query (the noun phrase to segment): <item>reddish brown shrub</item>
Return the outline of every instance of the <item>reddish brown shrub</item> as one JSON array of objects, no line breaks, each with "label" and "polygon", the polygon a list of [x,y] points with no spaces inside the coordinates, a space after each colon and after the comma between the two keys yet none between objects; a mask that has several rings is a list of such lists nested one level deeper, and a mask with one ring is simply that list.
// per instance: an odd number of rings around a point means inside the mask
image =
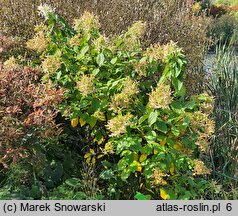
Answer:
[{"label": "reddish brown shrub", "polygon": [[15,37],[1,35],[1,32],[0,35],[0,70],[1,68],[1,62],[3,62],[8,59],[11,55],[19,53],[19,49],[20,50],[24,49],[24,45],[23,41],[19,38]]},{"label": "reddish brown shrub", "polygon": [[61,131],[59,125],[56,125],[54,119],[57,113],[56,105],[60,103],[63,97],[63,89],[54,90],[52,86],[39,83],[42,75],[40,71],[30,68],[22,68],[18,67],[18,69],[9,70],[1,69],[0,72],[0,126],[1,124],[0,133],[0,159],[1,169],[7,168],[10,163],[16,163],[19,158],[27,157],[28,147],[22,144],[22,140],[27,134],[32,133],[35,138],[45,138],[59,135]]},{"label": "reddish brown shrub", "polygon": [[228,9],[226,5],[216,6],[217,5],[212,5],[209,10],[209,14],[214,17],[219,17],[227,13]]}]

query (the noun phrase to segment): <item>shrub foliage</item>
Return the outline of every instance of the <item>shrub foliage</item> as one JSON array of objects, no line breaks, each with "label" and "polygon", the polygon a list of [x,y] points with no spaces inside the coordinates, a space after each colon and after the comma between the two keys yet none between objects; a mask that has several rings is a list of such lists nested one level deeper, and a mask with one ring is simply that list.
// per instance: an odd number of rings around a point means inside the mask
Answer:
[{"label": "shrub foliage", "polygon": [[[140,21],[136,22],[121,35],[107,37],[99,32],[99,19],[91,13],[85,12],[80,18],[75,20],[73,28],[51,8],[44,4],[39,9],[41,14],[45,16],[46,24],[38,26],[36,35],[27,43],[28,48],[38,51],[41,56],[39,65],[44,73],[42,80],[46,83],[51,83],[58,89],[64,89],[64,96],[59,105],[60,114],[70,121],[72,128],[79,133],[81,149],[79,153],[84,155],[84,160],[88,165],[95,166],[100,174],[98,177],[100,182],[107,185],[104,192],[110,198],[142,199],[146,198],[175,199],[195,199],[201,197],[207,186],[204,177],[211,172],[198,157],[209,150],[209,138],[212,134],[214,129],[214,122],[208,117],[212,110],[213,100],[206,93],[186,99],[186,90],[184,84],[184,71],[187,63],[182,52],[175,43],[171,42],[165,45],[156,43],[146,48],[141,47],[141,40],[146,28],[145,22]],[[46,44],[40,50],[38,44]]]}]

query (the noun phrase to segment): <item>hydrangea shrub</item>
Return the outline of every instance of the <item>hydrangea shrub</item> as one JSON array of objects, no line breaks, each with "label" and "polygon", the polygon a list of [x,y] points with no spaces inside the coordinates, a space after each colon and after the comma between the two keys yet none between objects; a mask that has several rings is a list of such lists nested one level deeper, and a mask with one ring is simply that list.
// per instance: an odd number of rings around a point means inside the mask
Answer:
[{"label": "hydrangea shrub", "polygon": [[181,49],[173,41],[166,45],[154,44],[147,48],[141,48],[140,40],[146,30],[146,24],[140,21],[136,22],[125,32],[118,36],[107,37],[101,34],[99,20],[92,14],[86,11],[79,19],[75,20],[73,27],[68,24],[49,7],[45,5],[39,8],[46,21],[46,25],[38,26],[36,36],[28,42],[27,46],[41,53],[41,67],[45,74],[43,81],[53,83],[60,88],[64,88],[64,99],[60,106],[60,112],[65,118],[70,120],[72,128],[81,130],[83,151],[83,156],[87,163],[98,167],[100,171],[100,179],[108,185],[108,193],[111,197],[122,198],[126,191],[127,198],[147,199],[151,198],[170,199],[194,199],[199,198],[206,188],[206,182],[201,178],[211,172],[198,157],[209,149],[209,138],[212,134],[214,129],[214,123],[209,117],[212,107],[213,100],[206,94],[191,97],[187,98],[183,81],[185,76],[184,70],[187,63]]}]

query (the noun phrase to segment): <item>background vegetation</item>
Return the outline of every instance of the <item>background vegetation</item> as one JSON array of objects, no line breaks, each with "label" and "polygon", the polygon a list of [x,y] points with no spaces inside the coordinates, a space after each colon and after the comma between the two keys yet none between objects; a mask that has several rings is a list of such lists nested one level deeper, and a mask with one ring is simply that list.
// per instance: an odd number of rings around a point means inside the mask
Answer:
[{"label": "background vegetation", "polygon": [[[193,13],[191,9],[193,2],[188,2],[181,0],[164,0],[160,1],[148,0],[134,0],[125,1],[111,0],[104,1],[98,0],[88,0],[90,1],[78,0],[74,1],[70,0],[64,1],[58,0],[56,1],[43,1],[55,7],[59,14],[71,23],[75,18],[79,18],[85,10],[93,13],[99,17],[100,23],[100,30],[107,35],[114,34],[119,34],[124,31],[136,21],[141,20],[147,23],[147,30],[142,40],[143,47],[147,47],[151,44],[157,43],[166,44],[171,40],[177,42],[179,47],[181,47],[187,55],[187,59],[189,63],[187,75],[193,83],[193,85],[187,85],[187,88],[190,88],[189,92],[199,93],[203,91],[201,83],[203,79],[202,67],[201,63],[210,40],[206,35],[206,30],[210,20],[205,14],[200,13],[198,17],[198,12]],[[34,26],[44,19],[37,14],[37,7],[42,1],[39,0],[35,1],[30,0],[22,1],[6,1],[0,0],[0,20],[2,24],[2,31],[9,35],[19,37],[24,40],[29,39],[33,33]],[[27,17],[31,17],[30,22]],[[17,9],[21,6],[21,10]],[[14,13],[14,17],[10,16]],[[194,79],[195,75],[198,78]],[[200,80],[197,83],[196,79]]]}]

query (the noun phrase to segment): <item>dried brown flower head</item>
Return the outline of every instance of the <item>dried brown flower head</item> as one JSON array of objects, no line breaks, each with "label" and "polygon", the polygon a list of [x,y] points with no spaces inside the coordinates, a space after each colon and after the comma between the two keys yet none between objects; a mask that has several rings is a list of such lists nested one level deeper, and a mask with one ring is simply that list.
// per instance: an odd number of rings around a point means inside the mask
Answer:
[{"label": "dried brown flower head", "polygon": [[59,55],[50,55],[48,56],[44,59],[44,60],[41,65],[44,72],[48,74],[50,74],[56,72],[61,66],[61,60]]},{"label": "dried brown flower head", "polygon": [[100,25],[99,22],[98,17],[94,15],[94,14],[87,11],[85,11],[81,17],[79,18],[81,19],[75,19],[74,22],[74,28],[77,32],[81,32],[82,29],[84,32],[88,32],[93,29],[99,29]]},{"label": "dried brown flower head", "polygon": [[205,166],[203,161],[197,159],[195,160],[194,161],[195,164],[193,170],[193,175],[204,175],[212,173],[210,172],[212,171]]},{"label": "dried brown flower head", "polygon": [[46,50],[49,44],[50,40],[48,37],[46,37],[44,32],[42,31],[38,31],[40,32],[37,32],[35,36],[31,39],[27,41],[26,45],[28,49],[30,49],[34,50],[38,52],[42,52]]},{"label": "dried brown flower head", "polygon": [[169,175],[163,172],[163,171],[157,168],[155,168],[152,176],[151,177],[152,181],[151,179],[151,184],[156,186],[161,185],[166,185],[167,183],[165,179],[164,181],[164,177],[168,176]]},{"label": "dried brown flower head", "polygon": [[81,80],[77,82],[77,86],[82,95],[87,96],[85,95],[91,94],[95,91],[94,82],[93,84],[94,76],[92,75],[83,75]]},{"label": "dried brown flower head", "polygon": [[118,135],[122,134],[126,132],[127,125],[128,127],[130,124],[130,120],[132,117],[133,116],[129,113],[127,113],[127,114],[123,116],[124,115],[118,115],[110,120],[108,122],[107,126],[106,126],[111,133],[110,137],[111,136],[120,136]]},{"label": "dried brown flower head", "polygon": [[161,108],[163,109],[168,108],[172,101],[172,95],[171,97],[172,92],[169,85],[167,85],[162,83],[158,85],[157,85],[156,89],[152,91],[149,95],[149,106],[154,109]]}]

